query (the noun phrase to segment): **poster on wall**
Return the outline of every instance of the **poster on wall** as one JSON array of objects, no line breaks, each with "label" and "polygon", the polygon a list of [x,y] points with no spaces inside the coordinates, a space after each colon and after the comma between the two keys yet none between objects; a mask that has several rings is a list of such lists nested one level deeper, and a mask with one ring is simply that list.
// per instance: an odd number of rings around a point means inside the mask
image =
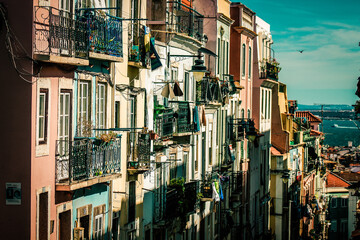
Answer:
[{"label": "poster on wall", "polygon": [[6,183],[6,205],[21,205],[21,183]]}]

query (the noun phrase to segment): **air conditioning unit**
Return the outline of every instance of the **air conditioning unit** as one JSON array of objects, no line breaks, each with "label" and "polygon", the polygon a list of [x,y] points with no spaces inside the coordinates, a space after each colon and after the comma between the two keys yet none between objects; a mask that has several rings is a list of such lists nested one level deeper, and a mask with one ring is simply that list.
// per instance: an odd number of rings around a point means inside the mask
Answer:
[{"label": "air conditioning unit", "polygon": [[78,227],[74,228],[74,240],[84,240],[84,228],[82,227]]}]

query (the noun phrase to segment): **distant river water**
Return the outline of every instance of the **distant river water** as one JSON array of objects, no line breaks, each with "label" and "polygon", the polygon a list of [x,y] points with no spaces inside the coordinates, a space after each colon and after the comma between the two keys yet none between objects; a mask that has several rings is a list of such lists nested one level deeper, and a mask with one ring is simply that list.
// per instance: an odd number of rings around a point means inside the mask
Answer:
[{"label": "distant river water", "polygon": [[[360,145],[360,131],[356,126],[356,125],[357,124],[360,128],[360,123],[359,121],[340,120],[325,120],[324,118],[323,123],[323,131],[325,134],[325,138],[324,143],[331,146],[346,146],[348,145],[348,141],[352,141],[353,142],[353,146],[357,146]],[[334,127],[335,124],[338,127]],[[355,125],[354,121],[356,122]]]}]

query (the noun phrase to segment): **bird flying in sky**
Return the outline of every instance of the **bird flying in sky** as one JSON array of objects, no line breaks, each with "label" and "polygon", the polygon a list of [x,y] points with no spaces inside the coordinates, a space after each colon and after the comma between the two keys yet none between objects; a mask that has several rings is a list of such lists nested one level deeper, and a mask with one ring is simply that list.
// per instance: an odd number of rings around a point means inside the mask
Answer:
[{"label": "bird flying in sky", "polygon": [[298,52],[303,53],[305,51],[303,50],[297,50]]}]

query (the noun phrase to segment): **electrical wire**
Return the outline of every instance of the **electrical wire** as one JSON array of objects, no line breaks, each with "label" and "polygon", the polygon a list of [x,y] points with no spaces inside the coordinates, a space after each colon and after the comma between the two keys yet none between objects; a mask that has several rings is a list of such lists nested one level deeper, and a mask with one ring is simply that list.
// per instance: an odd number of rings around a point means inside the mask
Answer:
[{"label": "electrical wire", "polygon": [[[4,5],[0,3],[0,12],[5,24],[6,30],[6,36],[5,47],[8,52],[13,66],[14,66],[15,70],[19,76],[21,78],[27,83],[31,84],[35,83],[40,79],[38,78],[42,68],[42,66],[27,53],[24,47],[16,36],[14,32],[10,26],[6,15],[7,12]],[[20,60],[28,60],[33,64],[39,66],[36,74],[34,74],[20,66],[21,65],[16,62]],[[37,77],[36,81],[32,81],[25,78],[26,77]]]}]

